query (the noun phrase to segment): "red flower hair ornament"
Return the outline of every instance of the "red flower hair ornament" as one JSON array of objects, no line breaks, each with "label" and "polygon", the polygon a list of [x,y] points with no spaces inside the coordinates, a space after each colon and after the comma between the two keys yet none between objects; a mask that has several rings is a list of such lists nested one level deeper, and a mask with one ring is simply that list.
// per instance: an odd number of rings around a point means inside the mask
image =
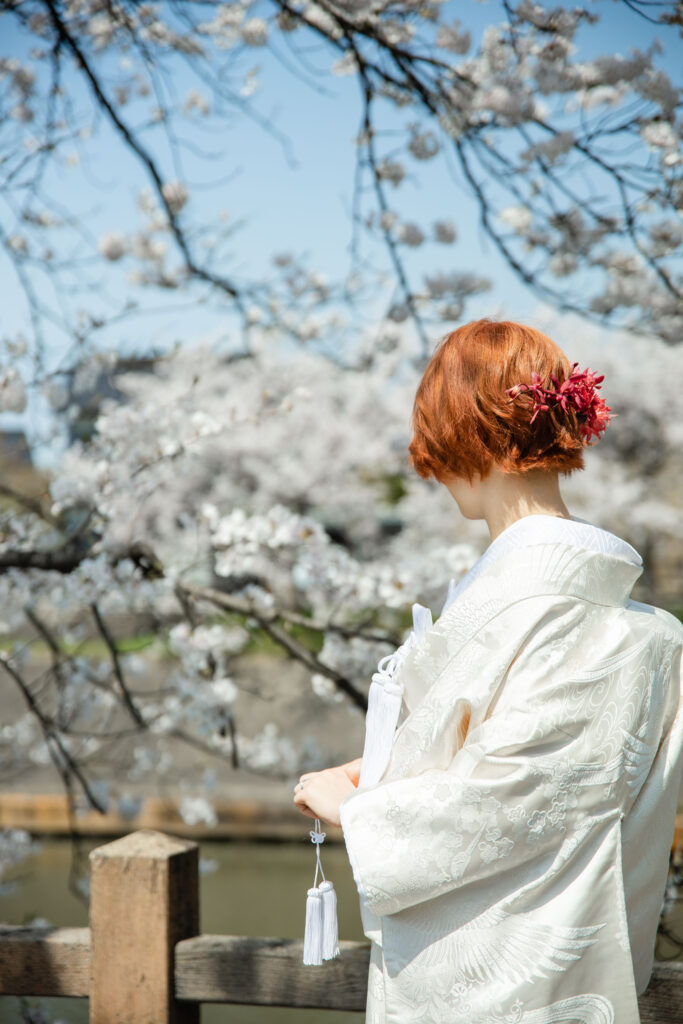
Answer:
[{"label": "red flower hair ornament", "polygon": [[597,392],[605,375],[596,376],[590,369],[578,371],[578,362],[574,362],[568,377],[561,383],[554,374],[549,375],[554,387],[544,387],[540,375],[534,372],[531,383],[520,383],[505,390],[511,396],[509,401],[513,401],[519,394],[527,392],[534,398],[533,413],[529,423],[533,423],[539,413],[548,410],[551,404],[558,405],[566,412],[570,408],[576,411],[579,422],[580,430],[586,444],[590,444],[592,437],[599,438],[608,425],[609,420],[615,416]]}]

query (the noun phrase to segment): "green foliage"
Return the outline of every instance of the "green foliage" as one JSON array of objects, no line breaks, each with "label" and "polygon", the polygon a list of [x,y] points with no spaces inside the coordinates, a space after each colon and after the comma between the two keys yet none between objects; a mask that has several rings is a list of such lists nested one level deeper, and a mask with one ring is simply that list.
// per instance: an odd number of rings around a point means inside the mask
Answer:
[{"label": "green foliage", "polygon": [[404,475],[400,473],[394,473],[392,474],[386,474],[383,478],[386,489],[386,501],[393,506],[397,505],[400,501],[407,493]]}]

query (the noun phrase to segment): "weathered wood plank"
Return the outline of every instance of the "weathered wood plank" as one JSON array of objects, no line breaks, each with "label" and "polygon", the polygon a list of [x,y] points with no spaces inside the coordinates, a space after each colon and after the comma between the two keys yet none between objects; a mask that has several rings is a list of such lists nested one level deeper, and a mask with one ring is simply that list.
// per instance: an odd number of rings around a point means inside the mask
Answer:
[{"label": "weathered wood plank", "polygon": [[[365,1009],[369,952],[369,942],[340,941],[341,956],[316,967],[302,965],[303,940],[277,937],[254,938],[205,934],[181,940],[175,943],[173,973],[176,1000],[189,1006],[205,1002],[301,1007],[361,1011]],[[49,928],[0,925],[0,995],[88,997],[91,971],[89,928]],[[650,984],[639,1000],[641,1024],[673,1024],[683,1020],[683,963],[657,963],[654,967]]]},{"label": "weathered wood plank", "polygon": [[[341,956],[316,967],[306,966],[302,964],[303,940],[287,938],[254,938],[205,934],[179,942],[175,949],[175,986],[178,999],[216,1002],[361,1011],[365,1009],[370,942],[340,941]],[[683,1019],[683,963],[656,963],[648,989],[639,999],[643,1024],[672,1024]]]},{"label": "weathered wood plank", "polygon": [[656,962],[646,991],[639,998],[639,1007],[641,1018],[641,1024],[675,1024],[683,1021],[683,963],[678,962],[672,963]]},{"label": "weathered wood plank", "polygon": [[199,933],[198,884],[198,845],[193,841],[150,830],[139,830],[91,851],[90,916],[91,949],[90,1024],[199,1024],[199,1005],[180,1004],[175,998],[173,975],[173,952],[176,941]]},{"label": "weathered wood plank", "polygon": [[0,994],[15,995],[88,997],[90,984],[90,929],[69,927],[33,927],[0,925]]},{"label": "weathered wood plank", "polygon": [[256,938],[205,934],[178,942],[175,948],[175,985],[177,998],[207,1002],[355,1010],[365,1010],[370,945],[368,941],[339,941],[341,955],[318,966],[304,966],[303,961],[303,940],[277,937]]}]

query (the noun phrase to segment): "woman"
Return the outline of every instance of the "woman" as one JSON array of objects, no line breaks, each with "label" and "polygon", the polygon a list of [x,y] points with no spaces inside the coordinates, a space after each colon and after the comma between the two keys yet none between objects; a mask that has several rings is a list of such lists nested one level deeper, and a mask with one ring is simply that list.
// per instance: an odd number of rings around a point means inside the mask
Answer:
[{"label": "woman", "polygon": [[[301,777],[293,799],[303,813],[341,825],[359,894],[364,931],[371,942],[366,1021],[371,1024],[488,1022],[630,1024],[639,1022],[637,999],[650,978],[683,765],[682,624],[668,612],[630,599],[631,588],[642,572],[642,559],[626,541],[571,515],[560,494],[559,476],[583,467],[583,449],[606,428],[611,412],[597,393],[602,378],[578,370],[550,338],[528,326],[484,319],[464,325],[444,338],[424,372],[414,402],[411,460],[421,477],[433,476],[449,489],[465,518],[485,518],[492,538],[490,547],[450,594],[436,624],[415,604],[413,634],[372,679],[378,692],[369,703],[363,759]],[[391,699],[402,696],[398,728]]]}]

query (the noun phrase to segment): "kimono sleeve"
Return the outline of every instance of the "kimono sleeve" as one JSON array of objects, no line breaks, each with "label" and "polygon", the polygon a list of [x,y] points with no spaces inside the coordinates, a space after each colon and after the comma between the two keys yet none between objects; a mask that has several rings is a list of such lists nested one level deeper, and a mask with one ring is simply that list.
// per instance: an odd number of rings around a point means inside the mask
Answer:
[{"label": "kimono sleeve", "polygon": [[604,813],[605,784],[577,785],[575,765],[585,754],[590,718],[567,714],[562,700],[545,691],[543,698],[524,700],[485,720],[473,730],[446,769],[429,768],[412,777],[386,781],[352,792],[340,804],[340,821],[356,885],[367,906],[377,915],[390,914],[522,864],[542,863],[560,846],[568,831],[588,814]]}]

